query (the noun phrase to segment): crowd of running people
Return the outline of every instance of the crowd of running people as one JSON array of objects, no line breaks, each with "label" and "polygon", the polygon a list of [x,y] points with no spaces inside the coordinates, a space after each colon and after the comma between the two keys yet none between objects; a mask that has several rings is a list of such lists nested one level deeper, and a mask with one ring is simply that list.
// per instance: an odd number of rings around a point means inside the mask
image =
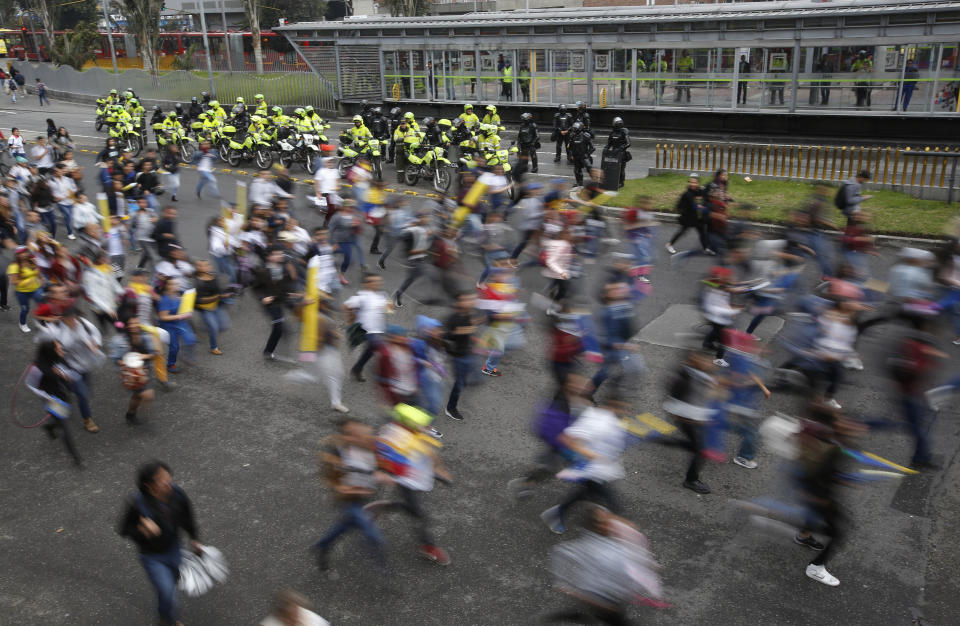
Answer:
[{"label": "crowd of running people", "polygon": [[[146,115],[133,94],[109,94],[99,105],[112,132],[92,169],[79,166],[65,143],[59,155],[39,136],[29,156],[16,128],[7,143],[15,161],[0,196],[0,238],[15,257],[4,272],[0,308],[7,311],[8,278],[20,306],[20,330],[38,335],[36,357],[26,383],[43,399],[49,436],[61,437],[77,465],[83,462],[67,422],[74,399],[87,432],[97,433],[91,375],[110,362],[130,395],[123,419],[137,425],[154,396],[153,387],[173,388],[170,375],[197,364],[198,329],[205,329],[210,355],[220,356],[232,308],[259,305],[270,325],[263,358],[276,361],[283,336],[300,320],[300,351],[316,355],[286,380],[323,383],[332,414],[343,414],[323,446],[322,467],[343,516],[314,547],[321,568],[329,568],[331,546],[350,527],[362,530],[382,566],[388,558],[377,517],[395,509],[416,518],[421,555],[442,565],[451,561],[431,532],[424,506],[435,480],[452,480],[439,457],[443,437],[436,419],[467,420],[459,401],[474,376],[501,377],[501,361],[542,323],[547,341],[543,359],[554,381],[532,419],[544,449],[527,474],[510,482],[510,493],[521,499],[551,476],[572,483],[570,495],[541,515],[549,530],[562,535],[569,507],[583,499],[599,503],[589,550],[559,550],[554,573],[589,612],[609,623],[624,623],[627,605],[639,595],[659,602],[660,588],[653,573],[626,590],[607,581],[590,586],[572,573],[578,563],[603,553],[602,566],[652,573],[651,558],[615,493],[626,448],[637,437],[690,451],[681,486],[705,496],[704,462],[725,462],[728,430],[741,440],[732,461],[748,471],[758,468],[758,430],[771,389],[800,387],[809,400],[780,446],[788,450],[799,493],[796,542],[816,552],[805,575],[831,586],[840,583],[825,567],[848,528],[838,487],[851,476],[843,462],[869,429],[906,428],[916,440],[909,468],[935,472],[931,424],[939,406],[960,381],[931,390],[937,360],[945,356],[932,333],[937,318],[948,317],[960,338],[960,248],[954,240],[938,254],[905,247],[883,283],[870,274],[875,248],[861,186],[871,176],[865,171],[845,182],[832,202],[847,224],[833,225],[830,192],[822,188],[775,239],[767,237],[750,221],[750,206],[736,207],[722,169],[705,186],[694,173],[678,200],[679,229],[665,246],[672,265],[701,254],[709,259],[697,301],[703,320],[701,343],[679,360],[660,419],[638,420],[630,393],[645,370],[635,317],[652,289],[658,227],[651,198],[637,197],[630,208],[614,213],[596,203],[603,190],[600,170],[589,168],[590,120],[584,107],[558,110],[553,134],[558,162],[566,154],[586,177],[572,190],[562,178],[543,185],[529,175],[538,169],[539,132],[525,113],[518,134],[520,165],[512,173],[496,158],[503,126],[492,105],[481,119],[469,104],[457,119],[417,123],[412,114],[366,107],[342,136],[340,151],[377,139],[400,174],[423,158],[420,147],[473,147],[456,157],[457,191],[418,201],[389,190],[362,153],[346,166],[323,135],[329,123],[304,107],[289,118],[258,96],[251,112],[240,98],[229,113],[206,95],[166,114],[156,109],[151,120],[161,151],[139,146],[120,130],[144,137]],[[288,170],[262,167],[248,188],[246,207],[222,199],[213,166],[224,126],[247,129],[231,136],[228,148],[265,133],[280,141],[292,134],[317,136],[311,203],[300,205]],[[884,372],[894,380],[903,420],[858,420],[841,407],[846,371],[864,369],[856,348],[862,334],[877,324],[901,326]],[[188,251],[178,231],[176,201],[184,162],[198,167],[197,198],[207,189],[221,204],[208,215],[207,249]],[[369,362],[383,413],[377,424],[350,414],[343,393],[345,348],[360,350],[348,373],[366,383]],[[777,368],[766,360],[774,346],[754,333],[768,315],[788,319],[778,339],[788,358]],[[390,322],[389,314],[410,304],[407,292],[417,281],[438,291],[414,305],[419,313],[410,329]],[[175,592],[149,568],[165,624],[176,621]],[[386,288],[383,273],[392,256],[403,257],[404,281]],[[133,522],[126,530],[149,555],[160,549],[144,535],[153,531]],[[698,236],[698,246],[680,253],[675,247],[688,229]],[[196,132],[200,148],[183,156],[187,128]],[[630,143],[620,121],[611,136],[624,151]],[[379,484],[396,488],[396,500],[375,500]],[[427,307],[449,304],[450,311],[437,320]],[[57,238],[59,210],[71,243]],[[103,210],[88,199],[101,191],[108,198]],[[176,539],[177,524],[161,530]]]}]

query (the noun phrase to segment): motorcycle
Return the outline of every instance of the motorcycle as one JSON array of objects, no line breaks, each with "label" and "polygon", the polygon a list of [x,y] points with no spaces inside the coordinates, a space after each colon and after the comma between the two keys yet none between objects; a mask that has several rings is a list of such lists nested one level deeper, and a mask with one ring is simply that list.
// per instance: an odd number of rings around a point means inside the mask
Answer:
[{"label": "motorcycle", "polygon": [[171,129],[158,128],[161,124],[156,124],[152,126],[157,135],[157,144],[161,151],[165,150],[169,145],[174,144],[178,145],[180,158],[183,163],[190,163],[196,151],[196,147],[192,138],[186,135],[184,131],[178,131]]},{"label": "motorcycle", "polygon": [[412,187],[421,179],[431,179],[435,190],[440,193],[445,193],[449,188],[453,178],[452,173],[454,166],[445,156],[445,151],[442,146],[431,147],[422,145],[416,141],[410,144],[404,176],[404,182]]},{"label": "motorcycle", "polygon": [[268,169],[273,162],[273,157],[270,142],[260,133],[252,133],[244,136],[242,141],[232,139],[229,144],[230,148],[228,156],[228,163],[235,168],[242,161],[253,160],[259,169]]},{"label": "motorcycle", "polygon": [[380,140],[373,138],[356,142],[352,141],[349,135],[345,133],[340,136],[341,145],[338,149],[338,154],[341,158],[338,165],[338,171],[341,177],[345,176],[347,172],[361,157],[365,157],[371,164],[372,171],[377,180],[382,180],[382,144]]},{"label": "motorcycle", "polygon": [[298,162],[303,164],[306,171],[312,174],[314,171],[315,159],[319,157],[319,147],[317,143],[317,136],[310,133],[299,133],[292,132],[278,140],[279,153],[279,163],[286,168],[290,168],[293,164]]},{"label": "motorcycle", "polygon": [[98,98],[96,101],[97,106],[96,111],[95,128],[99,133],[106,122],[107,110],[107,102],[106,98]]},{"label": "motorcycle", "polygon": [[141,134],[134,126],[132,122],[117,122],[109,128],[109,136],[116,139],[118,147],[123,150],[132,152],[134,157],[138,156],[142,150],[144,146]]},{"label": "motorcycle", "polygon": [[519,198],[520,191],[513,174],[514,166],[509,160],[511,154],[517,154],[519,150],[511,141],[511,148],[505,148],[499,147],[491,151],[486,152],[484,156],[488,166],[493,167],[497,165],[501,165],[507,178],[511,183],[509,194],[512,202],[516,202]]}]

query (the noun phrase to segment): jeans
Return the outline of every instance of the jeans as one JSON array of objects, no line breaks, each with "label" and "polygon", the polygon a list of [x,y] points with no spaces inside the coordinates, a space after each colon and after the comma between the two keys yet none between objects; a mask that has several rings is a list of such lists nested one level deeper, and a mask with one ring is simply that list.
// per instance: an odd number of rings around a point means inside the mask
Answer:
[{"label": "jeans", "polygon": [[473,358],[471,354],[464,356],[456,356],[452,357],[454,381],[447,404],[448,409],[456,409],[463,389],[466,385],[468,377],[473,367]]},{"label": "jeans", "polygon": [[829,243],[829,239],[821,231],[813,230],[810,234],[810,240],[811,247],[814,251],[823,276],[833,276],[832,259]]},{"label": "jeans", "polygon": [[653,261],[653,257],[652,244],[654,236],[652,232],[648,235],[645,235],[629,239],[629,245],[634,258],[634,263],[639,266],[650,265]]},{"label": "jeans", "polygon": [[30,301],[33,300],[39,302],[42,296],[42,290],[39,289],[31,292],[15,292],[20,308],[19,322],[22,326],[26,324],[28,315],[30,308]]},{"label": "jeans", "polygon": [[270,304],[265,307],[268,315],[271,321],[271,332],[269,336],[263,352],[266,354],[273,354],[283,334],[284,326],[284,309],[282,305],[276,304]]},{"label": "jeans", "polygon": [[55,238],[57,226],[56,216],[51,208],[50,210],[42,211],[38,211],[42,222],[45,226],[47,231],[50,233],[51,237]]},{"label": "jeans", "polygon": [[341,273],[345,273],[348,269],[351,263],[352,257],[352,250],[356,249],[359,264],[363,267],[365,263],[362,250],[356,238],[353,238],[347,241],[337,242],[337,248],[336,253],[342,254],[343,258],[340,269]]},{"label": "jeans", "polygon": [[140,561],[156,591],[158,600],[158,611],[161,619],[166,624],[175,624],[177,615],[177,608],[176,586],[179,575],[181,556],[179,541],[168,552],[155,554],[151,553],[140,553]]},{"label": "jeans", "polygon": [[424,258],[418,259],[409,259],[410,267],[408,270],[406,278],[399,288],[396,294],[398,301],[402,295],[424,272]]},{"label": "jeans", "polygon": [[443,380],[430,373],[428,373],[421,378],[421,399],[423,404],[422,408],[432,415],[437,416],[442,409],[443,393],[444,389]]},{"label": "jeans", "polygon": [[211,350],[218,348],[218,334],[229,329],[231,325],[231,321],[224,307],[221,305],[215,309],[209,310],[199,309],[200,313],[209,336],[209,345]]},{"label": "jeans", "polygon": [[604,352],[604,363],[594,376],[592,380],[594,393],[610,374],[611,369],[618,367],[619,371],[615,377],[614,382],[615,388],[619,388],[627,376],[639,374],[643,366],[642,358],[637,354],[622,350],[611,349]]},{"label": "jeans", "polygon": [[213,257],[218,273],[227,276],[230,281],[230,284],[237,284],[237,265],[232,255],[227,255],[225,256],[215,256]]},{"label": "jeans", "polygon": [[596,502],[601,501],[611,512],[616,513],[619,509],[614,493],[608,487],[606,483],[598,482],[590,479],[586,479],[577,485],[564,501],[558,506],[558,516],[562,519],[565,512],[574,504],[582,500],[590,500]]},{"label": "jeans", "polygon": [[352,501],[344,503],[341,517],[315,545],[318,550],[327,551],[339,537],[351,529],[356,528],[363,534],[374,550],[378,561],[382,563],[385,561],[385,542],[371,515],[363,509],[363,501]]},{"label": "jeans", "polygon": [[904,394],[901,398],[901,403],[908,428],[915,440],[915,450],[910,464],[926,463],[930,461],[931,453],[931,443],[929,434],[930,426],[930,414],[923,395],[912,395]]},{"label": "jeans", "polygon": [[[58,203],[58,207],[63,218],[67,229],[68,235],[73,235],[72,218],[72,212],[73,204]],[[54,235],[53,231],[51,231],[51,235]],[[50,213],[52,217],[52,211]]]},{"label": "jeans", "polygon": [[181,343],[189,347],[196,344],[196,337],[188,322],[182,320],[176,323],[163,323],[159,325],[170,334],[170,342],[167,361],[168,368],[172,366],[176,363],[181,345]]},{"label": "jeans", "polygon": [[197,197],[199,197],[204,186],[210,186],[215,198],[222,198],[218,188],[217,182],[212,172],[201,172],[199,172],[199,181],[196,190]]},{"label": "jeans", "polygon": [[171,197],[176,197],[180,184],[180,177],[179,173],[166,173],[166,184],[167,190],[171,195]]},{"label": "jeans", "polygon": [[72,381],[71,388],[77,398],[78,405],[82,419],[88,419],[92,415],[89,403],[91,375],[88,371],[80,374],[78,378]]},{"label": "jeans", "polygon": [[524,250],[533,236],[538,232],[535,228],[531,230],[524,230],[520,241],[514,249],[510,256],[510,258],[514,260],[518,259],[523,250]]},{"label": "jeans", "polygon": [[157,260],[157,253],[155,248],[156,244],[150,241],[141,241],[141,245],[142,253],[137,265],[138,269],[145,268],[148,262],[155,267]]}]

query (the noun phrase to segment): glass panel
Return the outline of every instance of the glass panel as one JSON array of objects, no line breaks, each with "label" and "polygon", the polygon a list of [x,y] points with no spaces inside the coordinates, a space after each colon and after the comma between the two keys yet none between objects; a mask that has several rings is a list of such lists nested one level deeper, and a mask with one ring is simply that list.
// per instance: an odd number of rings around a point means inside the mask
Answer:
[{"label": "glass panel", "polygon": [[413,82],[413,99],[427,99],[427,93],[426,89],[427,79],[425,68],[424,52],[420,51],[411,51]]},{"label": "glass panel", "polygon": [[632,77],[632,53],[628,61],[627,56],[630,51],[618,49],[614,50],[593,50],[593,99],[592,106],[624,106],[630,104],[630,85]]},{"label": "glass panel", "polygon": [[791,68],[791,58],[793,54],[792,48],[774,48],[764,50],[764,62],[761,69],[761,108],[785,108],[790,105],[792,89]]},{"label": "glass panel", "polygon": [[459,53],[460,60],[459,75],[463,80],[457,86],[457,90],[463,100],[467,99],[467,93],[471,99],[476,99],[477,87],[477,69],[478,65],[475,51],[465,51]]},{"label": "glass panel", "polygon": [[386,92],[385,97],[392,100],[399,99],[402,92],[398,70],[397,61],[397,53],[394,51],[383,51],[384,83]]},{"label": "glass panel", "polygon": [[398,60],[397,73],[397,80],[399,83],[401,91],[401,97],[404,99],[410,99],[411,95],[411,84],[410,51],[397,51]]},{"label": "glass panel", "polygon": [[517,84],[517,97],[519,102],[545,101],[538,99],[539,83],[544,82],[540,77],[544,70],[543,63],[543,50],[519,50],[517,53],[518,57]]},{"label": "glass panel", "polygon": [[445,98],[444,79],[445,71],[442,51],[437,50],[428,52],[429,58],[429,65],[427,68],[427,87],[429,94],[431,100],[441,100]]},{"label": "glass panel", "polygon": [[501,92],[500,77],[497,68],[499,58],[502,58],[502,52],[496,51],[480,51],[480,67],[481,81],[478,98],[479,101],[499,101]]},{"label": "glass panel", "polygon": [[[937,113],[949,112],[954,113],[960,111],[960,97],[957,96],[960,89],[960,56],[958,52],[960,48],[957,44],[943,44],[943,56],[938,80],[935,86],[931,83],[929,89],[935,89],[933,107],[933,111]],[[930,45],[931,68],[936,65],[936,45]],[[925,102],[923,109],[927,106]]]},{"label": "glass panel", "polygon": [[667,51],[669,56],[667,60],[671,82],[674,89],[672,103],[676,105],[693,105],[705,106],[708,101],[708,91],[710,87],[710,75],[709,70],[713,62],[713,51],[709,49],[683,49]]}]

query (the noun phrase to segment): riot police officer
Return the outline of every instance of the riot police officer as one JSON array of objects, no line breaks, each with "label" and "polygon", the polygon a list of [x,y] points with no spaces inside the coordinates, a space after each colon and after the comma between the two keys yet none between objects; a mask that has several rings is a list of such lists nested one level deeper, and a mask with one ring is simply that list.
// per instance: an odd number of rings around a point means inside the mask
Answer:
[{"label": "riot police officer", "polygon": [[384,116],[380,107],[376,107],[372,109],[370,123],[368,127],[375,138],[383,142],[390,140],[390,127],[389,120]]},{"label": "riot police officer", "polygon": [[190,107],[188,113],[190,119],[193,120],[198,119],[201,112],[203,112],[203,107],[199,103],[197,97],[192,97]]},{"label": "riot police officer", "polygon": [[604,149],[604,154],[614,152],[618,152],[622,153],[619,177],[619,187],[623,186],[625,178],[625,171],[626,163],[633,158],[628,151],[630,145],[629,135],[622,118],[618,117],[613,119],[612,129],[608,137],[607,143]]},{"label": "riot police officer", "polygon": [[201,94],[201,103],[204,108],[207,108],[211,101],[211,97],[209,93],[204,90]]},{"label": "riot police officer", "polygon": [[[558,111],[554,116],[554,126],[551,140],[556,142],[556,152],[554,162],[560,162],[562,147],[567,146],[568,140],[568,135],[574,121],[573,117],[567,109],[567,105],[561,104]],[[569,161],[570,155],[569,146],[565,148]]]},{"label": "riot police officer", "polygon": [[592,164],[591,155],[594,150],[590,134],[584,130],[582,123],[578,122],[574,122],[568,135],[568,147],[573,161],[576,184],[579,186],[583,186],[583,174],[584,170],[589,171]]},{"label": "riot police officer", "polygon": [[519,150],[518,153],[521,160],[521,164],[526,165],[529,160],[530,171],[535,174],[538,170],[538,163],[537,150],[540,146],[539,135],[536,123],[533,120],[533,114],[526,112],[521,115],[521,124],[519,129],[517,142]]},{"label": "riot police officer", "polygon": [[425,137],[428,143],[431,147],[442,146],[444,142],[441,137],[442,134],[434,118],[432,117],[425,117],[423,123]]},{"label": "riot police officer", "polygon": [[186,113],[183,109],[182,104],[178,102],[175,105],[175,113],[177,118],[183,126],[189,127],[189,118]]},{"label": "riot police officer", "polygon": [[403,114],[400,107],[395,107],[390,110],[390,126],[391,140],[389,145],[387,162],[392,164],[395,160],[396,146],[395,133],[398,128],[403,118]]},{"label": "riot police officer", "polygon": [[363,119],[364,125],[368,128],[372,127],[373,113],[373,107],[370,106],[367,100],[361,100],[361,109],[360,114]]},{"label": "riot police officer", "polygon": [[574,121],[581,123],[584,132],[592,135],[590,115],[586,108],[586,104],[582,101],[576,101],[576,111],[574,114]]}]

